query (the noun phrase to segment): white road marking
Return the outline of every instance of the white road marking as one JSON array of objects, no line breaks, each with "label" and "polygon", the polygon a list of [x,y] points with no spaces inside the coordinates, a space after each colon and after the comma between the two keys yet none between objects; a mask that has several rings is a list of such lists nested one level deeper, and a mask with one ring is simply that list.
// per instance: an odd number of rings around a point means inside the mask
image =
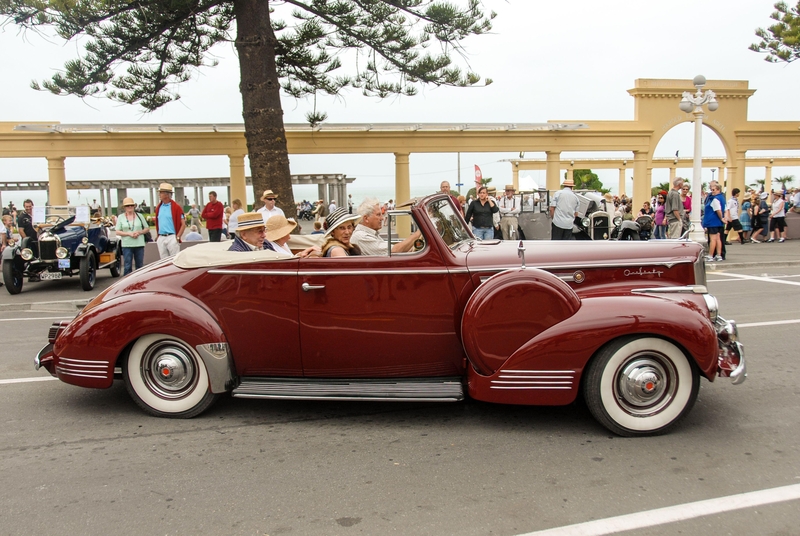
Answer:
[{"label": "white road marking", "polygon": [[528,533],[520,536],[598,536],[672,523],[747,508],[800,499],[800,484],[745,493],[662,508],[550,529]]},{"label": "white road marking", "polygon": [[800,323],[800,319],[795,319],[793,320],[787,320],[775,321],[763,322],[743,323],[741,324],[737,323],[737,328],[748,327],[756,327],[765,326],[780,325],[795,324]]},{"label": "white road marking", "polygon": [[715,275],[718,275],[733,278],[767,282],[772,283],[783,284],[787,285],[800,286],[800,281],[788,281],[767,277],[746,275],[742,274],[737,274],[720,272]]},{"label": "white road marking", "polygon": [[0,379],[0,385],[7,384],[25,383],[32,382],[37,382],[55,380],[59,379],[51,376],[43,376],[41,377],[20,378],[12,379]]},{"label": "white road marking", "polygon": [[0,319],[0,322],[27,321],[30,320],[69,320],[75,317],[70,316],[70,317],[61,316],[56,317],[40,317],[18,318]]}]

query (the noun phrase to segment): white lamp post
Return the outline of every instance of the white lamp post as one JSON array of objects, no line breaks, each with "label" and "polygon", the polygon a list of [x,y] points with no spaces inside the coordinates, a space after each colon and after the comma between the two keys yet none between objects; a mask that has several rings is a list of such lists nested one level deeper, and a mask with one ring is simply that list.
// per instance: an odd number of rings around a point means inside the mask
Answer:
[{"label": "white lamp post", "polygon": [[679,107],[684,113],[693,113],[695,121],[692,191],[692,199],[691,222],[693,229],[688,237],[695,242],[705,242],[705,237],[702,229],[700,216],[701,190],[702,144],[702,126],[704,115],[703,106],[707,104],[710,112],[716,111],[719,107],[714,92],[710,90],[701,91],[706,82],[706,77],[699,75],[693,79],[693,84],[697,89],[696,93],[684,92]]}]

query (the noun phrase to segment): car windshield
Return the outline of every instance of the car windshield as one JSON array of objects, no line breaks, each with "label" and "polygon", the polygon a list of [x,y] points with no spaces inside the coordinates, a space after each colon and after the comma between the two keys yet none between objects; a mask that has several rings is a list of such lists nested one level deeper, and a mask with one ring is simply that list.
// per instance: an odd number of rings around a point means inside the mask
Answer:
[{"label": "car windshield", "polygon": [[430,202],[427,207],[427,212],[434,226],[444,242],[451,248],[464,241],[472,238],[469,232],[465,227],[461,218],[458,217],[453,206],[448,199],[439,199]]}]

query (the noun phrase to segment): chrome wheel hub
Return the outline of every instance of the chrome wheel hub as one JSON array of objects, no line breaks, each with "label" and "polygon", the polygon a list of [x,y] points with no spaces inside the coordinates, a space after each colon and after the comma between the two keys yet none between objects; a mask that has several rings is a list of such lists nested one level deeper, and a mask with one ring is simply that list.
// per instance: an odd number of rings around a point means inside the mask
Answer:
[{"label": "chrome wheel hub", "polygon": [[190,392],[196,380],[196,364],[191,350],[174,341],[164,341],[159,344],[154,345],[148,349],[142,361],[142,378],[149,389],[160,397],[172,399],[179,398]]},{"label": "chrome wheel hub", "polygon": [[677,373],[672,363],[663,356],[648,353],[633,356],[623,364],[619,370],[615,384],[615,395],[620,405],[628,414],[645,417],[657,413],[670,403],[677,388]]}]

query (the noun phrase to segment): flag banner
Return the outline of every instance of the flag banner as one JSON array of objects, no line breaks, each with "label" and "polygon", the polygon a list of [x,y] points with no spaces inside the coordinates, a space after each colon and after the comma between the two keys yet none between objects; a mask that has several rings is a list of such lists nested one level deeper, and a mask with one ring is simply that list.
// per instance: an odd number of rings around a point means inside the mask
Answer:
[{"label": "flag banner", "polygon": [[476,188],[479,188],[482,184],[482,173],[480,168],[478,165],[474,165],[475,171],[475,182]]}]

